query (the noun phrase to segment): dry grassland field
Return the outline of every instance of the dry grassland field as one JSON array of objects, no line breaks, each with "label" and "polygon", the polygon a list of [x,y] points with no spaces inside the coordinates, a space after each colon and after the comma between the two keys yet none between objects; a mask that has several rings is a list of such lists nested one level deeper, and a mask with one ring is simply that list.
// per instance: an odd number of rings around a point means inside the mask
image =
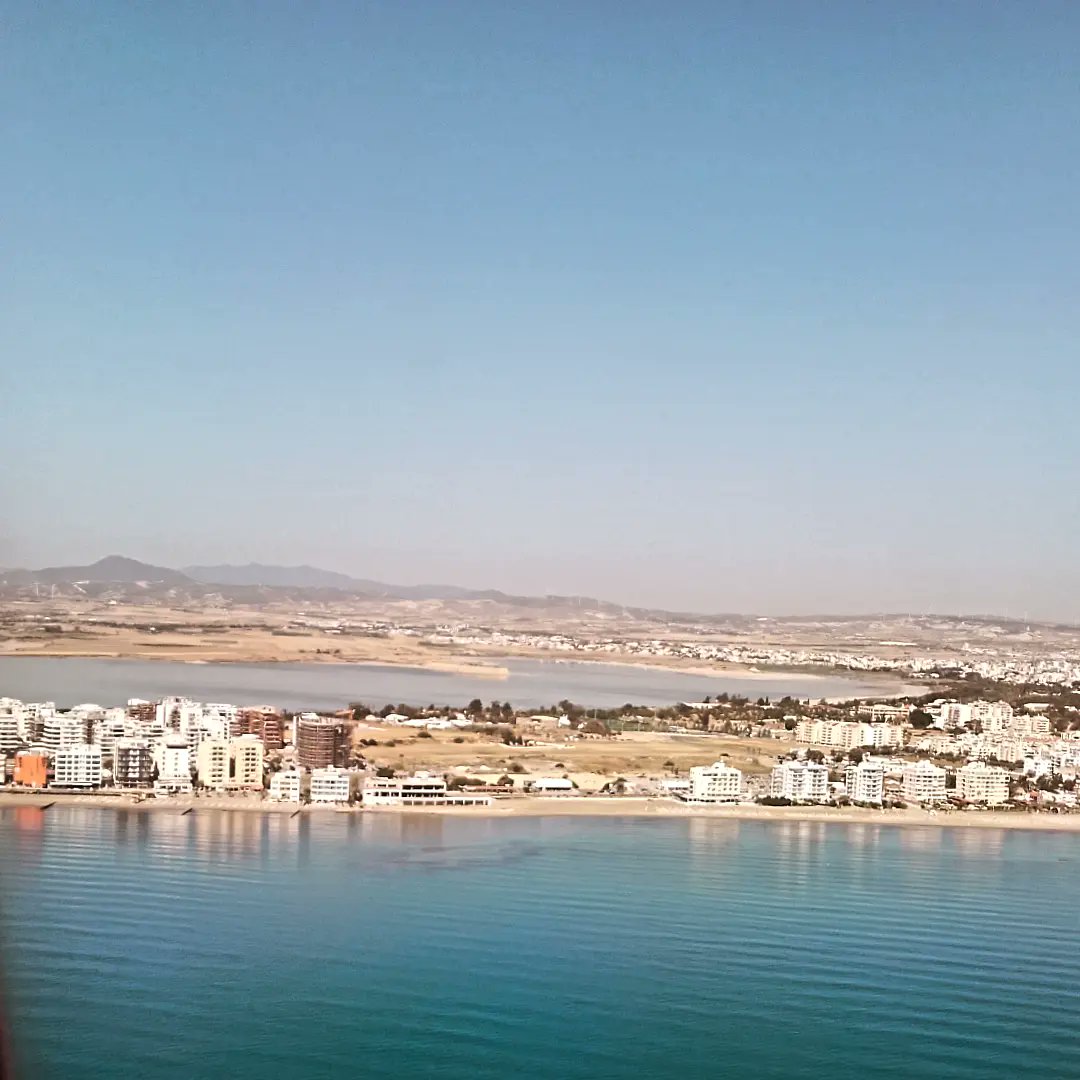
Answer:
[{"label": "dry grassland field", "polygon": [[560,740],[555,734],[544,745],[508,746],[474,733],[431,732],[431,739],[384,726],[360,726],[354,734],[354,740],[375,739],[379,745],[357,747],[371,764],[406,771],[460,772],[464,775],[500,775],[516,765],[524,768],[523,780],[536,775],[569,774],[585,790],[598,788],[614,777],[661,777],[677,771],[684,775],[689,767],[721,759],[751,775],[767,772],[775,763],[776,756],[794,748],[794,744],[779,740],[746,739],[720,735],[683,735],[648,732],[629,732],[616,736]]}]

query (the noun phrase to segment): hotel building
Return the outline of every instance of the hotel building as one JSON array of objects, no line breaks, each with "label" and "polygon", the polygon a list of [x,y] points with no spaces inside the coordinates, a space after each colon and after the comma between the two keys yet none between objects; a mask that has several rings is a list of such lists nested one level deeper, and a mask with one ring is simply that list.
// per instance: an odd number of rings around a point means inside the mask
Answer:
[{"label": "hotel building", "polygon": [[743,775],[741,770],[729,766],[722,762],[716,762],[712,765],[692,767],[689,771],[690,785],[688,801],[718,804],[739,802],[743,796]]},{"label": "hotel building", "polygon": [[770,784],[770,795],[775,798],[783,798],[798,802],[820,803],[828,801],[829,795],[828,767],[819,763],[790,760],[783,762],[772,770]]},{"label": "hotel building", "polygon": [[987,765],[981,762],[971,762],[957,771],[956,778],[957,782],[956,793],[958,797],[966,802],[989,805],[999,805],[1007,802],[1009,798],[1009,774],[1006,769]]},{"label": "hotel building", "polygon": [[851,801],[860,804],[879,805],[883,802],[885,770],[884,766],[875,762],[863,761],[856,765],[849,765],[845,771],[845,783],[848,797]]},{"label": "hotel building", "polygon": [[938,767],[928,760],[923,759],[904,767],[902,777],[902,795],[907,800],[924,804],[946,801],[946,770]]},{"label": "hotel building", "polygon": [[93,788],[100,787],[102,782],[102,755],[100,747],[84,744],[79,744],[59,750],[54,754],[53,762],[54,772],[51,786],[62,788]]}]

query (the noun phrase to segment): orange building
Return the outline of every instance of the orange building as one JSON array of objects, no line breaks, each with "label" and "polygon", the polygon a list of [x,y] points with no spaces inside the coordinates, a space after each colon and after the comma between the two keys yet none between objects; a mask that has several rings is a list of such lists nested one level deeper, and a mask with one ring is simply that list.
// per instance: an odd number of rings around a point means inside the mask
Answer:
[{"label": "orange building", "polygon": [[23,752],[16,755],[13,783],[20,786],[45,788],[48,780],[48,757],[44,755]]}]

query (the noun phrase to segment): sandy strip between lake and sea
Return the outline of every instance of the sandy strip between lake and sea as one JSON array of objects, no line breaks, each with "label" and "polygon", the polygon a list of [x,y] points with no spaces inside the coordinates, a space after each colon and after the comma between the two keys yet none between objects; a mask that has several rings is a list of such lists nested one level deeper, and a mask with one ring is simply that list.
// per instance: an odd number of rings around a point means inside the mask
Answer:
[{"label": "sandy strip between lake and sea", "polygon": [[700,807],[662,798],[624,797],[525,797],[496,799],[493,805],[476,807],[352,808],[311,807],[244,797],[216,797],[147,799],[137,802],[127,796],[99,795],[59,795],[0,792],[0,808],[89,807],[179,815],[191,811],[231,811],[322,816],[332,813],[390,815],[436,814],[458,817],[572,817],[699,818],[723,821],[806,822],[828,824],[987,828],[1080,832],[1080,814],[1013,811],[968,811],[880,810],[853,808],[736,806]]}]

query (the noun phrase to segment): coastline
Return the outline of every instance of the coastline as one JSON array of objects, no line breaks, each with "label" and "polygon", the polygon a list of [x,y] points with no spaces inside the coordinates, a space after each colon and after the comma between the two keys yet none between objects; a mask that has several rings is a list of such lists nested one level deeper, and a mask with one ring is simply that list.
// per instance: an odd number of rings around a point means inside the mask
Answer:
[{"label": "coastline", "polygon": [[[321,654],[280,655],[229,655],[191,656],[166,650],[152,655],[126,650],[85,649],[60,651],[42,648],[40,649],[0,650],[0,659],[45,659],[60,660],[77,659],[143,663],[182,664],[195,667],[254,668],[264,666],[295,665],[299,664],[332,667],[391,667],[405,671],[434,672],[483,678],[502,682],[510,677],[510,669],[494,663],[460,661],[383,658],[354,658]],[[514,659],[508,656],[492,659]]]},{"label": "coastline", "polygon": [[627,796],[606,798],[588,797],[527,797],[498,800],[488,807],[367,807],[305,806],[237,796],[132,800],[129,795],[22,793],[4,791],[0,793],[0,811],[10,808],[78,807],[180,815],[200,811],[283,814],[321,817],[330,814],[369,815],[436,815],[484,819],[522,817],[558,817],[691,818],[718,821],[748,821],[945,828],[1015,829],[1080,833],[1080,814],[989,810],[981,811],[876,810],[867,808],[773,807],[746,804],[730,806],[695,806],[661,798]]},{"label": "coastline", "polygon": [[708,680],[736,680],[747,683],[852,683],[852,694],[815,696],[800,689],[797,696],[828,703],[844,702],[856,697],[883,700],[924,694],[925,688],[898,675],[882,672],[862,672],[833,668],[817,670],[770,668],[766,670],[724,662],[714,665],[658,662],[603,656],[570,656],[540,652],[479,653],[475,656],[446,659],[390,654],[384,657],[359,657],[306,654],[292,655],[233,654],[187,655],[166,649],[154,654],[125,649],[68,649],[32,648],[13,650],[0,649],[0,660],[91,660],[148,664],[180,664],[191,667],[238,669],[306,665],[328,668],[392,668],[402,672],[435,673],[478,678],[495,683],[508,681],[512,673],[506,662],[524,661],[556,667],[565,665],[643,671]]}]

